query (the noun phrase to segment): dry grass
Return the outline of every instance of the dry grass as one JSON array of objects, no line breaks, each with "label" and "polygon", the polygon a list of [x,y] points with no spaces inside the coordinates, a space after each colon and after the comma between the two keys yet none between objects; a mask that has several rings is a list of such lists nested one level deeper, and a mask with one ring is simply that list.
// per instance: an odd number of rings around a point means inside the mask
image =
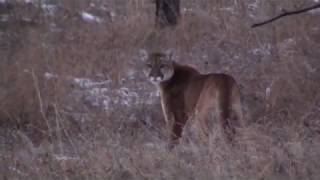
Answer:
[{"label": "dry grass", "polygon": [[[76,13],[85,9],[87,0],[77,4],[70,2],[64,4],[65,10],[58,13],[56,18],[44,18],[40,25],[30,26],[11,24],[1,31],[1,43],[0,90],[0,178],[6,179],[207,179],[319,179],[320,162],[320,96],[318,91],[320,87],[319,36],[319,15],[306,14],[254,30],[248,28],[252,22],[276,14],[277,10],[271,3],[261,3],[253,13],[260,14],[253,18],[248,15],[254,10],[247,8],[253,1],[246,1],[235,4],[219,1],[206,1],[185,3],[183,7],[195,9],[184,11],[179,27],[158,31],[153,29],[152,6],[149,1],[136,0],[129,3],[118,1],[110,1],[110,6],[121,18],[99,24],[84,23]],[[226,72],[235,76],[242,88],[246,122],[246,126],[240,130],[234,146],[225,143],[220,136],[220,131],[217,126],[208,144],[204,144],[191,137],[184,137],[181,144],[170,153],[166,148],[166,136],[160,106],[153,87],[145,81],[143,74],[139,72],[140,61],[138,52],[142,48],[149,50],[174,50],[176,60],[194,66],[203,72]],[[110,99],[107,110],[101,106],[102,100],[91,95],[93,91],[102,91],[103,87],[106,93],[100,92],[105,100]],[[75,78],[86,78],[96,82],[110,82],[99,85],[83,85],[75,82]],[[297,2],[293,1],[280,5],[291,7]],[[50,28],[53,22],[57,25],[57,31]],[[225,7],[234,8],[232,12]]]}]

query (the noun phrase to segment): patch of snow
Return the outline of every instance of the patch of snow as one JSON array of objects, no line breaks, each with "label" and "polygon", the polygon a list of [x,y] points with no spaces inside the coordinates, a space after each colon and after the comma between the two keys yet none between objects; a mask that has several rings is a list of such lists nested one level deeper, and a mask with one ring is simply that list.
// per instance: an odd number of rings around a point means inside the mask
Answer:
[{"label": "patch of snow", "polygon": [[[140,89],[132,89],[124,87],[118,89],[114,89],[110,88],[110,83],[113,82],[109,79],[102,81],[96,81],[92,79],[86,78],[62,77],[56,74],[47,72],[44,75],[45,79],[63,78],[64,79],[71,82],[71,84],[77,87],[73,93],[76,97],[78,97],[85,101],[84,103],[93,107],[102,108],[108,110],[118,105],[122,106],[131,107],[131,106],[145,103],[150,104],[154,104],[156,98],[157,100],[158,93],[153,93],[143,96],[147,98],[139,98],[139,94],[136,92]],[[30,72],[29,70],[25,69],[24,72]],[[132,76],[134,72],[128,73]],[[132,78],[132,77],[128,77],[128,79]]]},{"label": "patch of snow", "polygon": [[97,107],[101,107],[101,106],[105,109],[109,109],[111,102],[111,101],[108,95],[109,90],[106,88],[94,88],[88,91],[89,95],[84,99],[92,106]]},{"label": "patch of snow", "polygon": [[208,56],[209,55],[205,54],[203,56],[202,54],[202,59],[207,60],[208,60]]},{"label": "patch of snow", "polygon": [[82,12],[81,15],[82,19],[86,22],[91,23],[101,23],[102,21],[102,19],[101,18],[91,14],[87,12]]},{"label": "patch of snow", "polygon": [[254,13],[258,8],[260,4],[260,1],[259,0],[255,0],[248,5],[249,15],[251,18],[255,18],[256,16]]},{"label": "patch of snow", "polygon": [[27,0],[23,1],[26,3],[33,3],[33,0]]},{"label": "patch of snow", "polygon": [[133,80],[135,77],[135,73],[137,72],[133,69],[129,69],[126,73],[127,77],[131,80]]},{"label": "patch of snow", "polygon": [[52,156],[54,157],[54,158],[59,161],[76,160],[80,159],[76,157],[72,157],[57,155],[56,154]]},{"label": "patch of snow", "polygon": [[109,84],[112,82],[109,80],[105,80],[107,81],[93,82],[92,81],[91,86],[99,86]]},{"label": "patch of snow", "polygon": [[56,5],[48,4],[42,4],[42,7],[41,7],[46,15],[49,16],[54,16],[57,10],[57,6]]},{"label": "patch of snow", "polygon": [[267,100],[270,96],[271,92],[271,87],[267,87],[265,91],[265,96]]},{"label": "patch of snow", "polygon": [[182,8],[182,13],[184,14],[188,12],[189,11],[193,11],[191,9],[187,8]]},{"label": "patch of snow", "polygon": [[88,88],[96,86],[105,85],[110,83],[112,81],[108,80],[99,82],[94,82],[90,79],[86,78],[73,78],[73,82],[76,86],[77,85],[82,88]]},{"label": "patch of snow", "polygon": [[253,2],[248,5],[248,8],[251,10],[256,10],[258,8],[260,1],[258,0],[254,0]]},{"label": "patch of snow", "polygon": [[118,94],[120,98],[120,102],[119,103],[123,105],[130,106],[134,104],[137,104],[138,94],[135,92],[129,90],[128,88],[124,87],[122,88],[121,88],[117,91],[117,95]]},{"label": "patch of snow", "polygon": [[110,91],[106,88],[94,88],[89,91],[91,95],[99,96],[103,96],[102,95],[107,93],[108,92]]},{"label": "patch of snow", "polygon": [[45,78],[47,79],[51,79],[58,78],[58,75],[57,75],[50,73],[46,72],[44,75]]},{"label": "patch of snow", "polygon": [[[85,104],[95,108],[102,108],[105,110],[109,110],[115,107],[130,107],[141,104],[154,104],[156,100],[158,100],[157,93],[153,92],[152,94],[148,93],[141,95],[136,92],[141,91],[141,87],[137,85],[136,89],[123,86],[117,89],[111,88],[111,80],[103,76],[98,79],[108,79],[104,81],[96,81],[92,79],[86,78],[68,78],[71,82],[71,83],[77,87],[74,92],[75,97],[79,97],[83,100]],[[130,74],[127,78],[123,78],[123,81],[130,80],[135,72],[134,71],[129,73]],[[54,75],[47,73],[46,77],[50,78],[55,76]]]},{"label": "patch of snow", "polygon": [[264,44],[259,48],[257,48],[250,50],[250,54],[251,53],[255,55],[270,55],[271,53],[271,44]]},{"label": "patch of snow", "polygon": [[39,2],[39,0],[24,0],[24,3],[28,4],[32,4],[37,6]]},{"label": "patch of snow", "polygon": [[23,72],[26,73],[30,73],[32,72],[28,69],[24,69]]},{"label": "patch of snow", "polygon": [[122,88],[117,92],[121,93],[119,94],[125,97],[126,95],[127,97],[129,93],[129,89],[125,87]]}]

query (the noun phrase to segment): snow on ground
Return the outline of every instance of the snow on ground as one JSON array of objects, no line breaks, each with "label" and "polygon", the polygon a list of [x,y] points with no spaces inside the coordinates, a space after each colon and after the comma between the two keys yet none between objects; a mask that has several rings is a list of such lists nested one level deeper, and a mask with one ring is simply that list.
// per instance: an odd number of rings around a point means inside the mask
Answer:
[{"label": "snow on ground", "polygon": [[[55,79],[59,78],[64,79],[70,83],[76,89],[72,92],[74,97],[82,99],[84,104],[86,104],[92,107],[106,109],[104,110],[109,110],[116,106],[131,107],[136,105],[145,104],[154,104],[159,95],[157,93],[153,92],[145,94],[138,93],[139,87],[137,89],[133,88],[126,87],[124,86],[117,89],[111,87],[112,81],[108,78],[101,80],[95,80],[88,78],[69,77],[65,78],[53,73],[45,72],[44,77],[48,80]],[[132,78],[129,75],[128,79]]]},{"label": "snow on ground", "polygon": [[272,48],[271,44],[261,44],[260,47],[252,49],[251,51],[250,49],[250,53],[254,54],[252,55],[264,56],[269,55],[271,54],[271,50]]},{"label": "snow on ground", "polygon": [[60,155],[56,155],[56,154],[52,156],[58,161],[63,161],[74,160],[78,160],[81,158],[76,157],[72,157]]},{"label": "snow on ground", "polygon": [[[109,87],[101,86],[92,86],[83,90],[83,94],[85,103],[90,105],[94,107],[98,107],[102,108],[106,110],[112,109],[112,107],[119,106],[130,107],[144,103],[144,99],[140,98],[136,90],[126,87],[122,87],[118,89],[114,89]],[[90,84],[99,84],[99,82],[90,82]]]},{"label": "snow on ground", "polygon": [[102,21],[102,19],[101,18],[87,12],[83,12],[85,11],[81,12],[81,16],[84,21],[90,23],[101,23]]},{"label": "snow on ground", "polygon": [[95,86],[97,86],[109,84],[111,83],[111,80],[108,80],[96,82],[88,78],[73,78],[72,80],[74,85],[78,85],[81,88],[91,88]]},{"label": "snow on ground", "polygon": [[34,0],[25,0],[26,3],[34,3]]},{"label": "snow on ground", "polygon": [[44,11],[46,15],[50,16],[54,16],[56,12],[58,7],[56,5],[50,4],[42,4],[41,9],[42,7],[43,12]]},{"label": "snow on ground", "polygon": [[249,13],[250,11],[249,16],[252,18],[257,18],[256,11],[258,8],[260,4],[260,1],[258,0],[254,0],[248,5]]}]

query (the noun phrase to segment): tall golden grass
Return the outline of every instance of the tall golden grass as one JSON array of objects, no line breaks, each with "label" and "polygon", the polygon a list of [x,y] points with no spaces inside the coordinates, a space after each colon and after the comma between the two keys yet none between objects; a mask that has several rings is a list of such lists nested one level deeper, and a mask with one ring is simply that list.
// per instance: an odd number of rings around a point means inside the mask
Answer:
[{"label": "tall golden grass", "polygon": [[[255,10],[248,8],[252,1],[236,1],[232,3],[219,0],[213,1],[193,1],[183,2],[183,13],[180,23],[175,29],[154,30],[153,5],[150,0],[129,1],[108,1],[111,9],[115,10],[116,16],[115,21],[106,21],[100,24],[93,24],[82,21],[78,14],[87,7],[89,2],[83,0],[78,4],[74,1],[62,2],[64,10],[57,13],[55,17],[40,16],[43,20],[41,24],[29,26],[10,24],[1,33],[1,40],[0,93],[0,175],[1,179],[274,179],[318,179],[320,164],[320,126],[319,122],[320,104],[319,48],[320,44],[318,15],[306,14],[291,18],[255,30],[249,29],[252,22],[277,14],[279,4],[268,2],[259,3]],[[166,133],[159,102],[153,94],[155,90],[144,78],[139,68],[141,63],[138,52],[142,49],[152,51],[173,49],[175,60],[197,67],[201,72],[225,72],[234,75],[242,88],[246,125],[239,133],[235,146],[231,147],[222,140],[217,126],[208,144],[201,144],[191,137],[184,137],[180,145],[170,152],[166,148]],[[92,105],[86,101],[90,87],[81,87],[73,82],[74,78],[86,78],[96,81],[109,79],[111,84],[102,86],[112,93],[122,88],[135,93],[140,102],[128,106],[118,103],[112,103],[107,110]],[[288,7],[299,5],[298,1],[281,2],[281,6]],[[114,102],[122,97],[112,96]],[[250,12],[256,16],[251,18]]]}]

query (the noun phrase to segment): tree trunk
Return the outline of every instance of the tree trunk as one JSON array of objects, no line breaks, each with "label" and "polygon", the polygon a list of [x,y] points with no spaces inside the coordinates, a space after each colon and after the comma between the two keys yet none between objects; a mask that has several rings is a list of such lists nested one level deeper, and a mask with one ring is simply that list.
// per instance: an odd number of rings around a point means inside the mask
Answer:
[{"label": "tree trunk", "polygon": [[168,26],[174,26],[178,24],[178,20],[180,16],[180,0],[156,0],[156,27],[160,27],[160,28]]}]

